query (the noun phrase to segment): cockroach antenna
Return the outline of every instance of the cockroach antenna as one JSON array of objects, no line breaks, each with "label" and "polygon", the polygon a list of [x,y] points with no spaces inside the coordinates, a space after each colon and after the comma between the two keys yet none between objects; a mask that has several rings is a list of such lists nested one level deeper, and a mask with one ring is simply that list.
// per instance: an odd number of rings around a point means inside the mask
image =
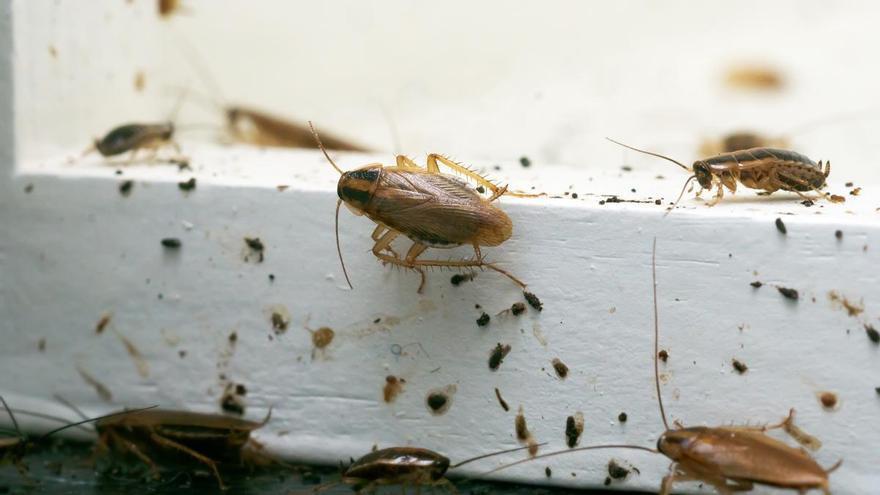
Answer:
[{"label": "cockroach antenna", "polygon": [[140,408],[121,411],[86,419],[76,422],[54,429],[39,437],[36,441],[37,442],[44,440],[48,437],[61,431],[87,423],[93,422],[112,417],[129,414],[133,414],[153,409],[159,407],[156,405]]},{"label": "cockroach antenna", "polygon": [[653,156],[664,159],[671,162],[676,164],[689,172],[693,172],[692,169],[673,159],[669,157],[656,153],[636,148],[614,140],[610,138],[606,137],[606,139],[616,144],[634,151]]},{"label": "cockroach antenna", "polygon": [[659,378],[659,366],[658,362],[659,344],[659,327],[656,272],[656,236],[652,244],[652,280],[653,300],[654,322],[654,361],[655,383],[658,401],[661,416],[665,429],[669,430],[662,399]]},{"label": "cockroach antenna", "polygon": [[17,436],[24,437],[20,429],[17,421],[11,409],[6,402],[4,398],[1,395],[0,398],[4,407],[11,420],[16,432]]},{"label": "cockroach antenna", "polygon": [[[342,198],[337,201],[335,216],[335,233],[337,252],[343,271],[345,277],[350,289],[354,289],[351,282],[344,263],[339,238],[339,212],[342,202]],[[318,145],[325,157],[337,172],[341,175],[343,175],[343,171],[338,167],[329,155],[322,142],[312,122],[308,121],[309,126]]]}]

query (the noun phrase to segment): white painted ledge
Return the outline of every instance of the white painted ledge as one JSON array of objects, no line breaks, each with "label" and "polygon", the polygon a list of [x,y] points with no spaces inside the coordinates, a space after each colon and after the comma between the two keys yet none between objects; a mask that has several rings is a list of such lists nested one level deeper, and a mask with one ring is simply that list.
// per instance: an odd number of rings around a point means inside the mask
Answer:
[{"label": "white painted ledge", "polygon": [[[836,112],[869,108],[880,77],[867,61],[878,41],[875,3],[852,7],[758,2],[638,4],[645,17],[617,6],[576,5],[565,16],[539,5],[512,10],[490,2],[460,10],[389,3],[371,10],[357,2],[308,7],[267,0],[227,22],[237,4],[191,0],[193,15],[157,22],[148,2],[60,3],[17,0],[0,2],[0,393],[18,408],[70,414],[51,397],[58,392],[93,414],[146,403],[216,413],[226,379],[246,385],[247,417],[260,418],[271,405],[274,418],[255,437],[286,458],[332,463],[365,453],[375,444],[427,446],[458,460],[490,450],[514,447],[514,411],[522,405],[535,439],[563,447],[565,418],[581,410],[587,422],[582,444],[629,442],[652,446],[661,430],[651,380],[650,241],[657,235],[662,345],[669,352],[662,388],[670,416],[690,425],[776,421],[794,406],[799,425],[825,442],[816,457],[823,466],[846,460],[831,479],[835,495],[869,493],[877,486],[880,349],[866,338],[863,323],[880,326],[880,217],[874,122],[851,123],[793,138],[796,149],[833,163],[829,191],[846,196],[846,204],[820,203],[808,209],[787,194],[761,198],[746,190],[710,209],[689,197],[665,220],[663,207],[648,203],[598,203],[606,194],[634,200],[674,199],[685,177],[671,165],[623,151],[601,139],[606,134],[677,157],[693,157],[700,137],[747,127],[779,132]],[[336,176],[317,152],[220,147],[187,135],[180,140],[195,169],[184,174],[169,166],[127,166],[121,176],[94,158],[68,164],[91,137],[125,120],[163,119],[173,103],[161,89],[191,83],[192,71],[179,59],[174,37],[183,32],[198,40],[228,94],[287,115],[309,115],[319,123],[382,150],[390,139],[376,102],[389,102],[407,152],[421,162],[426,152],[446,152],[518,188],[534,187],[561,198],[501,199],[515,226],[512,240],[486,253],[528,283],[546,307],[519,317],[494,315],[522,298],[508,280],[491,272],[453,288],[447,272],[431,274],[424,295],[416,295],[417,276],[384,268],[369,254],[371,223],[342,211],[341,242],[356,290],[347,290],[336,258],[332,226]],[[499,475],[505,479],[583,487],[601,485],[609,458],[629,460],[642,471],[619,486],[657,490],[668,461],[645,454],[603,452],[526,465]],[[742,97],[718,89],[715,78],[728,59],[756,52],[782,67],[792,83],[780,96]],[[428,390],[455,384],[454,402],[446,415],[432,416],[423,403]],[[831,290],[864,304],[865,312],[855,319],[828,300]],[[325,351],[313,354],[310,328],[332,327],[337,337]],[[404,390],[391,405],[382,400],[383,381],[389,373],[406,379]],[[265,262],[245,261],[244,237],[259,237],[266,245]],[[286,334],[275,336],[268,314],[282,305],[292,317]],[[497,372],[487,369],[488,352],[499,341],[513,348]],[[387,154],[337,156],[345,169],[393,158]],[[115,333],[134,342],[149,368],[142,376]],[[79,365],[112,392],[112,402],[103,401],[77,372]],[[825,412],[815,396],[824,389],[840,395],[840,409]],[[558,356],[572,369],[566,380],[556,379],[549,362]],[[802,297],[796,304],[781,297],[772,285],[796,288]],[[165,236],[182,239],[180,252],[170,253],[159,245]],[[493,316],[488,328],[478,328],[476,303]],[[186,123],[217,118],[187,107]],[[196,176],[197,190],[184,195],[176,183]],[[146,73],[147,91],[132,90],[132,75]],[[478,474],[503,460],[470,465],[463,474]],[[113,316],[103,336],[94,327],[105,312]],[[504,413],[493,396],[496,386],[513,410]],[[745,376],[731,370],[732,357],[749,365]],[[117,190],[124,179],[136,182],[128,198]],[[515,159],[526,153],[533,166],[524,170]],[[863,188],[860,196],[849,196],[848,180]],[[788,225],[785,237],[773,225],[778,216]],[[444,25],[447,38],[423,36]],[[628,41],[610,52],[608,39]],[[832,40],[846,40],[846,57]]]}]

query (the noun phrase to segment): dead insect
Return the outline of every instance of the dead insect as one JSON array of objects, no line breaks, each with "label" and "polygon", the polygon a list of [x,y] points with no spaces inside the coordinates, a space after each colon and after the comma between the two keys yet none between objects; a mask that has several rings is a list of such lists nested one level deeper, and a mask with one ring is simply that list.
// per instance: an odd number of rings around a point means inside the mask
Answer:
[{"label": "dead insect", "polygon": [[[497,246],[509,239],[512,233],[512,222],[503,210],[493,205],[493,201],[506,194],[516,196],[534,196],[527,194],[509,192],[506,186],[500,187],[470,169],[438,154],[428,154],[426,169],[421,168],[404,155],[397,155],[396,166],[370,164],[353,171],[343,172],[330,157],[313,127],[315,140],[329,162],[340,175],[337,188],[339,198],[336,209],[336,235],[337,249],[347,283],[352,287],[342,258],[338,234],[338,217],[340,205],[344,202],[355,215],[365,215],[378,225],[371,234],[375,243],[371,253],[384,263],[419,272],[421,279],[417,292],[422,293],[426,278],[425,269],[434,267],[456,269],[488,268],[504,275],[524,289],[525,284],[510,273],[483,259],[481,246]],[[449,260],[418,260],[419,256],[429,247],[452,248],[462,245],[472,245],[475,255],[473,259]],[[487,188],[493,193],[488,199],[481,196],[464,181],[452,175],[441,173],[439,163]],[[402,234],[411,239],[414,243],[403,258],[391,246],[392,241]]]},{"label": "dead insect", "polygon": [[445,476],[449,469],[454,469],[469,463],[491,457],[524,450],[529,447],[521,447],[503,450],[470,458],[452,465],[450,459],[434,451],[417,447],[391,447],[374,451],[354,461],[344,472],[341,481],[332,483],[316,488],[314,492],[322,491],[342,483],[354,485],[358,493],[371,492],[381,485],[400,485],[405,489],[406,485],[415,486],[418,490],[422,486],[443,486],[453,493],[457,493],[455,487]]},{"label": "dead insect", "polygon": [[721,494],[751,490],[755,484],[794,489],[802,493],[812,489],[819,489],[829,495],[829,474],[839,467],[843,460],[824,470],[805,450],[793,447],[764,433],[769,430],[781,428],[788,432],[794,420],[794,409],[790,410],[788,417],[778,424],[758,427],[744,426],[714,427],[684,427],[677,424],[675,429],[670,429],[664,411],[659,377],[658,350],[659,331],[656,280],[656,238],[652,263],[654,330],[654,363],[655,385],[661,417],[665,430],[658,440],[656,449],[635,445],[595,445],[554,452],[519,461],[497,468],[490,473],[532,460],[579,451],[619,448],[639,450],[663,454],[672,461],[669,474],[663,478],[659,493],[668,495],[676,481],[695,480],[711,485]]},{"label": "dead insect", "polygon": [[239,464],[243,462],[260,460],[263,456],[260,445],[250,438],[251,432],[264,426],[271,418],[271,409],[262,422],[251,421],[219,415],[157,409],[146,411],[138,411],[98,420],[95,425],[99,438],[97,445],[99,451],[113,450],[123,454],[131,454],[146,464],[157,478],[159,473],[155,457],[170,457],[177,456],[175,460],[186,459],[198,461],[210,469],[221,488],[225,488],[217,466],[222,463]]},{"label": "dead insect", "polygon": [[134,123],[122,125],[113,129],[100,139],[95,139],[92,147],[88,148],[82,155],[86,155],[92,151],[97,151],[103,156],[108,158],[130,152],[128,163],[134,162],[138,151],[147,150],[151,151],[150,161],[154,161],[160,148],[167,146],[172,146],[177,154],[181,153],[180,146],[172,139],[176,128],[172,122],[165,122],[156,124]]},{"label": "dead insect", "polygon": [[[149,410],[157,406],[114,413],[107,415],[84,419],[84,420],[66,424],[50,431],[34,439],[29,438],[20,429],[12,410],[1,395],[0,401],[8,414],[16,436],[0,438],[0,465],[10,462],[14,465],[22,476],[27,476],[28,469],[23,460],[27,454],[51,436],[62,431],[88,423],[99,421],[103,419]],[[51,420],[65,422],[62,418],[58,418],[40,413],[34,413],[22,411],[17,412],[40,417]]]},{"label": "dead insect", "polygon": [[802,154],[782,149],[760,147],[725,153],[704,159],[695,161],[690,168],[675,160],[666,156],[632,147],[614,140],[607,138],[611,142],[632,150],[667,160],[676,164],[693,174],[685,183],[680,194],[670,210],[675,208],[692,180],[696,178],[703,191],[717,187],[714,199],[708,203],[710,207],[716,204],[723,198],[723,192],[725,187],[735,194],[738,182],[746,187],[771,193],[780,190],[794,192],[804,198],[813,200],[802,193],[809,191],[816,191],[825,196],[820,190],[826,185],[826,179],[830,173],[830,162],[818,164]]}]

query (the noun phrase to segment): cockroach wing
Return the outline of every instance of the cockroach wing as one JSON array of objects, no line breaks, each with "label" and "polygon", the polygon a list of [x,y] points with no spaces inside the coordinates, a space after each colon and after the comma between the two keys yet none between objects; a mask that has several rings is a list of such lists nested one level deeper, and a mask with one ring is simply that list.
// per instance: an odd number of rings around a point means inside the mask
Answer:
[{"label": "cockroach wing", "polygon": [[464,244],[492,246],[500,244],[509,238],[512,232],[512,223],[504,212],[490,204],[466,183],[452,176],[418,171],[389,168],[383,170],[379,183],[365,211],[370,218],[400,232],[415,241],[434,247],[453,247]]},{"label": "cockroach wing", "polygon": [[734,428],[706,428],[692,441],[684,454],[688,460],[717,472],[728,479],[746,480],[769,485],[794,488],[823,486],[827,481],[827,473],[806,453],[760,432]]}]

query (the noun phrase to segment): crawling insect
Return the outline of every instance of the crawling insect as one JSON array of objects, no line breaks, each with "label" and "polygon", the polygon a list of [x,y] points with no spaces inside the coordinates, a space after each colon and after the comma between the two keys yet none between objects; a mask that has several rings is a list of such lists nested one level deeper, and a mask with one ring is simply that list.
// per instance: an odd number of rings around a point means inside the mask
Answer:
[{"label": "crawling insect", "polygon": [[723,197],[724,186],[735,194],[738,181],[746,187],[771,193],[780,190],[794,192],[806,199],[811,199],[802,193],[809,191],[818,191],[826,186],[826,179],[830,173],[830,163],[816,162],[799,153],[781,149],[761,147],[720,154],[713,157],[695,161],[691,169],[675,160],[666,156],[632,147],[609,138],[611,142],[635,151],[664,159],[674,163],[693,174],[686,182],[672,209],[677,205],[691,181],[696,178],[702,189],[708,190],[717,187],[714,199],[709,202],[709,206],[715,206]]},{"label": "crawling insect", "polygon": [[[10,462],[14,465],[22,476],[27,476],[28,469],[23,459],[29,452],[44,442],[50,437],[62,431],[89,423],[151,409],[155,406],[127,411],[123,411],[92,418],[86,418],[81,421],[66,424],[50,431],[34,439],[29,438],[21,431],[15,416],[3,397],[0,395],[0,400],[10,419],[16,436],[0,438],[0,465]],[[52,420],[64,422],[65,420],[44,414],[19,411],[19,412]]]},{"label": "crawling insect", "polygon": [[[676,423],[676,429],[670,429],[666,418],[661,394],[657,356],[659,334],[656,283],[656,238],[652,256],[652,266],[654,326],[654,361],[655,385],[660,413],[665,429],[658,440],[656,449],[634,445],[595,445],[554,452],[515,462],[496,469],[492,472],[525,462],[571,452],[615,448],[641,450],[665,455],[672,461],[669,472],[661,482],[660,495],[669,495],[675,482],[693,480],[711,485],[721,494],[726,495],[736,491],[749,491],[756,484],[797,490],[802,493],[812,489],[818,489],[829,495],[829,474],[841,465],[842,460],[825,470],[803,449],[794,448],[783,442],[766,435],[766,431],[782,428],[787,432],[800,430],[793,428],[794,410],[790,410],[788,417],[780,423],[758,427],[742,426],[718,427],[685,427]],[[800,441],[801,436],[793,435],[794,439]]]},{"label": "crawling insect", "polygon": [[750,131],[742,131],[729,132],[718,139],[708,139],[704,140],[700,147],[700,153],[704,156],[709,156],[733,152],[755,148],[761,148],[765,147],[774,148],[787,148],[791,145],[789,139],[782,137],[772,137]]},{"label": "crawling insect", "polygon": [[530,447],[519,447],[476,456],[452,465],[449,458],[429,449],[414,447],[392,447],[374,451],[356,460],[344,471],[341,481],[328,484],[315,489],[316,493],[341,483],[353,485],[358,492],[371,491],[382,485],[412,485],[419,488],[426,485],[433,487],[441,486],[454,493],[458,493],[455,487],[445,476],[447,471],[475,461],[499,455],[525,450]]},{"label": "crawling insect", "polygon": [[[484,261],[480,246],[497,246],[509,239],[512,233],[512,221],[502,210],[491,203],[503,195],[531,197],[535,195],[507,191],[507,186],[500,187],[470,169],[438,154],[428,154],[426,169],[421,168],[404,155],[397,155],[396,166],[387,166],[377,163],[367,165],[353,171],[343,172],[330,157],[312,125],[312,132],[325,157],[340,175],[337,190],[339,198],[336,209],[336,244],[346,281],[352,286],[342,258],[338,234],[338,217],[340,205],[344,202],[355,215],[365,215],[378,225],[371,235],[375,243],[371,251],[381,262],[416,271],[422,276],[417,292],[422,293],[426,279],[425,267],[466,268],[488,268],[502,274],[524,289],[527,284],[494,264]],[[418,260],[419,256],[429,247],[452,248],[467,244],[472,245],[476,256],[472,259],[450,260]],[[464,181],[454,176],[441,173],[438,162],[471,179],[492,192],[491,198],[484,198]],[[403,258],[391,246],[392,241],[402,234],[411,239],[414,243]]]},{"label": "crawling insect", "polygon": [[[310,130],[305,126],[265,112],[242,106],[229,105],[224,107],[227,131],[233,139],[240,142],[257,146],[268,147],[315,148],[314,142]],[[370,151],[369,149],[338,136],[325,134],[324,139],[327,148],[333,150],[363,152]]]},{"label": "crawling insect", "polygon": [[250,438],[250,433],[264,426],[271,418],[271,409],[262,422],[256,422],[220,415],[158,409],[99,420],[95,426],[99,435],[98,450],[112,449],[118,452],[132,454],[148,466],[154,475],[158,477],[158,465],[147,453],[167,456],[172,454],[198,461],[210,468],[221,489],[226,489],[217,467],[218,463],[238,463],[261,460],[261,445]]}]

